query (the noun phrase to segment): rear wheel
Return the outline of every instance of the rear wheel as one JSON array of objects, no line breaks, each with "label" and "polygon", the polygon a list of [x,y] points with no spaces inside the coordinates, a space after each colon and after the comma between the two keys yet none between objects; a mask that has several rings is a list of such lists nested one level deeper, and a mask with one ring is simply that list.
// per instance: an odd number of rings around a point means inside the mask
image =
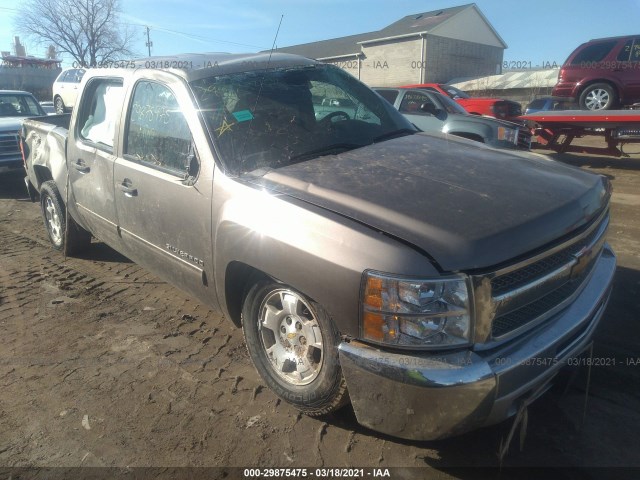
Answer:
[{"label": "rear wheel", "polygon": [[242,314],[243,330],[248,351],[258,372],[270,388],[281,398],[310,416],[326,414],[336,410],[347,402],[346,384],[339,364],[338,349],[340,338],[330,318],[322,307],[288,286],[269,281],[261,281],[250,290],[245,300]]},{"label": "rear wheel", "polygon": [[56,114],[64,114],[65,112],[65,106],[63,101],[61,97],[60,96],[56,96],[54,100],[54,103]]},{"label": "rear wheel", "polygon": [[611,85],[604,83],[597,83],[587,86],[580,96],[579,102],[581,109],[594,111],[611,109],[615,106],[617,99],[615,91]]},{"label": "rear wheel", "polygon": [[65,207],[56,184],[52,181],[48,181],[42,184],[40,193],[42,210],[45,227],[52,245],[55,249],[63,252],[67,255],[72,255],[80,252],[86,249],[89,245],[91,241],[91,234],[81,227],[69,216],[69,226],[66,225],[66,212]]}]

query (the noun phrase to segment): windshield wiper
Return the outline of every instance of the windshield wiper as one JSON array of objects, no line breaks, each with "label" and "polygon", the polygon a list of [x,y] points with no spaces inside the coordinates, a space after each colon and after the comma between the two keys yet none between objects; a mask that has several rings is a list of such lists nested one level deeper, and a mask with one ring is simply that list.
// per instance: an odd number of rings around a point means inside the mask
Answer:
[{"label": "windshield wiper", "polygon": [[373,142],[376,143],[387,140],[393,138],[417,133],[419,131],[406,128],[395,130],[378,136],[374,138]]},{"label": "windshield wiper", "polygon": [[362,147],[365,145],[346,143],[338,143],[327,146],[306,152],[302,154],[292,156],[288,160],[288,164],[291,164],[310,159],[322,156],[336,154]]}]

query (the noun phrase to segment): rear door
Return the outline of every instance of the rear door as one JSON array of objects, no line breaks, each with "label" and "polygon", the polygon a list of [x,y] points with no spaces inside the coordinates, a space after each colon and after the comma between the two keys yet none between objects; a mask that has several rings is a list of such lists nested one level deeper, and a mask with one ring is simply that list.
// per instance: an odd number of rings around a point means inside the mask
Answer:
[{"label": "rear door", "polygon": [[201,156],[195,145],[208,145],[200,120],[190,95],[182,80],[165,72],[156,72],[153,79],[140,78],[136,81],[126,102],[128,110],[122,129],[122,147],[115,165],[114,176],[115,198],[119,228],[126,255],[177,285],[201,298],[206,297],[209,280],[204,270],[212,264],[211,200],[213,169],[213,162],[209,149]]},{"label": "rear door", "polygon": [[119,240],[116,227],[116,213],[114,200],[113,171],[115,160],[116,136],[122,109],[123,89],[123,79],[112,77],[96,77],[87,82],[72,127],[67,148],[67,158],[70,184],[79,216],[92,233],[117,249]]}]

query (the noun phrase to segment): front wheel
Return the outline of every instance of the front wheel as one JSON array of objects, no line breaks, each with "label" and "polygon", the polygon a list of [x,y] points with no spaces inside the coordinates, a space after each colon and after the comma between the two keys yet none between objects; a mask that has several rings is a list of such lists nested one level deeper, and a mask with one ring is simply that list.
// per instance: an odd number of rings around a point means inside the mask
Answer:
[{"label": "front wheel", "polygon": [[40,194],[42,211],[46,230],[53,247],[57,250],[63,251],[65,255],[72,255],[80,252],[87,248],[91,241],[91,234],[81,227],[69,216],[69,225],[66,224],[66,212],[65,207],[56,184],[52,181],[48,181],[42,184]]},{"label": "front wheel", "polygon": [[613,108],[617,100],[615,91],[611,85],[604,83],[596,83],[585,88],[580,97],[579,102],[581,109],[594,111],[601,110],[607,110]]},{"label": "front wheel", "polygon": [[340,367],[338,353],[339,335],[327,313],[318,305],[290,287],[270,281],[260,281],[250,290],[244,302],[242,315],[244,336],[248,351],[257,371],[271,389],[281,398],[310,416],[323,415],[336,410],[347,402],[346,384]]}]

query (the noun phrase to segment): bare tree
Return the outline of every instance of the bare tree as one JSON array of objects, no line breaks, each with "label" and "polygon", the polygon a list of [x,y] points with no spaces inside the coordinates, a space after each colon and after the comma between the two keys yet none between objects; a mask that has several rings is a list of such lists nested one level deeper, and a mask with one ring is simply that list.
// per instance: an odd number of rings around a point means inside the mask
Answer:
[{"label": "bare tree", "polygon": [[16,27],[23,34],[40,44],[54,44],[58,52],[70,54],[77,63],[83,66],[94,67],[106,62],[122,59],[132,56],[131,46],[133,41],[133,32],[129,27],[119,22],[118,14],[120,10],[118,0],[26,0],[21,6],[21,11],[16,21]]}]

